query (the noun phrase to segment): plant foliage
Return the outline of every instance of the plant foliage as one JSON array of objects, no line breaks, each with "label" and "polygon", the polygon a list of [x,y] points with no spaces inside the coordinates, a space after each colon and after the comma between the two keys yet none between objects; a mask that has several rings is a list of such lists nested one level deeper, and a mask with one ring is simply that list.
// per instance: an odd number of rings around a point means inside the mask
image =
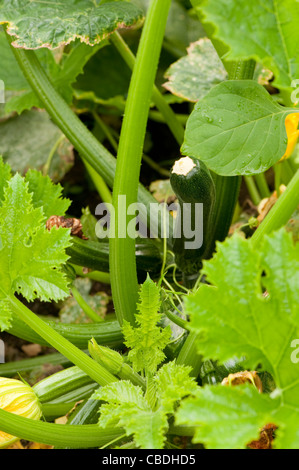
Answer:
[{"label": "plant foliage", "polygon": [[[0,324],[2,330],[10,326],[11,315],[8,309],[8,297],[15,293],[22,294],[25,299],[31,301],[37,298],[44,301],[59,300],[69,295],[67,279],[61,268],[68,258],[64,251],[70,244],[70,237],[69,230],[53,228],[49,233],[44,224],[49,213],[64,212],[69,205],[69,201],[61,199],[61,188],[53,185],[48,177],[44,177],[34,170],[27,174],[26,179],[17,174],[11,178],[9,166],[4,164],[1,159],[0,164],[1,183],[0,192],[1,197],[0,218],[0,254],[1,274],[0,299],[1,307]],[[45,213],[42,209],[45,204]],[[36,191],[33,196],[31,191]]]},{"label": "plant foliage", "polygon": [[282,229],[265,239],[260,251],[255,250],[252,242],[243,239],[237,235],[218,246],[217,253],[211,261],[206,261],[203,270],[209,283],[201,286],[196,294],[188,297],[186,301],[186,310],[191,316],[190,329],[198,334],[198,348],[204,359],[214,358],[222,362],[233,357],[242,358],[249,369],[254,370],[258,367],[271,373],[276,384],[276,388],[270,396],[260,395],[254,387],[205,387],[196,392],[195,396],[185,402],[179,412],[177,422],[198,426],[194,442],[202,442],[213,448],[243,448],[252,439],[257,438],[260,427],[273,422],[278,428],[277,438],[275,442],[278,447],[283,443],[289,448],[299,448],[298,433],[293,433],[289,428],[295,419],[299,418],[298,389],[298,365],[291,360],[291,342],[299,336],[298,295],[299,247],[293,244],[291,235]]},{"label": "plant foliage", "polygon": [[125,380],[102,387],[92,397],[108,402],[100,407],[100,414],[99,425],[104,428],[109,425],[114,424],[125,429],[127,437],[133,435],[135,443],[138,447],[152,449],[159,449],[163,448],[168,428],[168,417],[173,414],[179,401],[197,388],[197,384],[189,375],[191,368],[177,365],[173,362],[169,362],[163,365],[155,375],[158,366],[165,357],[163,350],[169,341],[172,332],[168,326],[163,331],[157,324],[161,317],[157,312],[160,305],[160,290],[148,276],[141,288],[140,295],[139,314],[135,315],[139,327],[134,329],[127,322],[123,328],[126,345],[132,348],[129,353],[128,358],[132,363],[135,369],[139,371],[145,371],[147,375],[147,389],[145,395],[141,388]]}]

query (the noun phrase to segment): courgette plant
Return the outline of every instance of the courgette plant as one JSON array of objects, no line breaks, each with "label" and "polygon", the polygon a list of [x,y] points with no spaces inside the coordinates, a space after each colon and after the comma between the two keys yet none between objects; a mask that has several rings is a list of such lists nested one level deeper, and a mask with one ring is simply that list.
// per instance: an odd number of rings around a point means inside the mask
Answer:
[{"label": "courgette plant", "polygon": [[[24,177],[17,173],[13,176],[9,165],[0,160],[0,327],[18,337],[55,348],[60,353],[51,358],[57,363],[75,365],[33,386],[45,421],[70,412],[78,400],[85,400],[65,426],[35,421],[0,410],[0,429],[14,436],[67,448],[113,446],[148,448],[174,447],[172,436],[190,437],[193,443],[213,448],[243,448],[259,437],[260,430],[271,423],[275,432],[274,446],[297,449],[299,442],[297,425],[299,411],[296,364],[290,360],[289,347],[298,335],[298,248],[284,228],[299,204],[299,172],[297,163],[284,165],[287,175],[287,188],[280,195],[281,159],[292,153],[298,134],[298,106],[292,97],[299,70],[297,23],[299,19],[299,4],[290,0],[274,1],[190,0],[187,20],[200,23],[203,36],[185,57],[167,42],[167,21],[173,5],[186,13],[179,0],[121,1],[68,0],[64,3],[53,0],[46,3],[0,0],[1,40],[25,79],[20,93],[7,103],[6,110],[20,113],[33,107],[44,108],[53,122],[68,139],[79,154],[102,200],[115,207],[114,236],[108,243],[75,238],[66,227],[46,229],[46,222],[51,216],[64,217],[71,202],[62,196],[62,188],[38,171],[29,170]],[[190,202],[193,219],[195,203],[203,203],[204,237],[202,248],[187,250],[183,239],[176,239],[171,216],[170,237],[163,239],[163,219],[149,208],[157,201],[139,181],[148,118],[157,115],[161,121],[166,123],[184,157],[172,166],[170,181],[180,206]],[[117,159],[86,126],[72,107],[73,96],[83,100],[91,95],[73,91],[71,84],[91,58],[110,42],[132,71],[126,100],[117,106],[124,113],[119,136],[103,122],[93,109],[93,115],[116,154]],[[272,167],[274,172],[277,202],[248,240],[238,236],[226,238],[235,214],[242,176],[254,205],[271,194],[265,174]],[[24,300],[61,301],[69,296],[70,290],[81,307],[93,322],[85,325],[66,325],[42,319],[27,307]],[[75,274],[110,283],[117,321],[100,321],[73,283]],[[130,204],[140,202],[146,210],[139,215],[144,223],[155,214],[158,228],[153,241],[118,236],[119,195],[126,198],[126,212]],[[216,372],[214,384],[203,387],[202,370],[212,365],[228,373],[246,369],[270,375],[273,387],[258,390],[254,382],[237,387],[222,387]],[[168,71],[172,94],[167,97],[196,102],[188,118],[176,113],[155,83],[162,46],[178,55],[178,60]],[[206,48],[221,71],[215,83],[209,77],[199,93],[197,87]],[[142,28],[136,58],[117,29]],[[0,366],[0,374],[10,376],[21,370],[34,369],[37,359],[13,367]],[[65,47],[68,53],[60,69],[49,50]],[[259,83],[266,67],[273,73],[274,96],[269,93],[270,85]],[[285,125],[291,118],[293,123],[293,143]],[[104,347],[129,348],[128,355]],[[43,168],[47,174],[56,147]],[[92,96],[93,104],[102,105],[104,101]],[[200,73],[192,69],[197,59]],[[125,215],[127,225],[133,216]],[[99,410],[99,425],[94,423]]]}]

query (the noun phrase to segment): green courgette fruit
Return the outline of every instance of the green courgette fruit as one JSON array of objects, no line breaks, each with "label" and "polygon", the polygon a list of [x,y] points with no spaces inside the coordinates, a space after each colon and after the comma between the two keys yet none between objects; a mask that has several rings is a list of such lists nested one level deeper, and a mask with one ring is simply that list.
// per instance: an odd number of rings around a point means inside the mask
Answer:
[{"label": "green courgette fruit", "polygon": [[99,419],[99,415],[98,411],[102,403],[100,400],[87,399],[83,403],[79,405],[69,418],[67,424],[77,425],[88,424],[96,424]]},{"label": "green courgette fruit", "polygon": [[94,383],[94,381],[87,375],[77,366],[71,367],[53,374],[50,376],[42,380],[33,386],[33,389],[38,398],[41,403],[51,402],[58,397],[72,391],[84,386]]},{"label": "green courgette fruit", "polygon": [[[98,344],[109,346],[109,347],[121,349],[123,345],[123,337],[118,321],[107,321],[99,323],[81,324],[66,324],[58,322],[44,320],[46,323],[80,349],[87,349],[89,340],[93,337],[95,338]],[[15,336],[30,342],[47,346],[51,346],[24,322],[14,315],[13,314],[12,324],[10,328],[7,332]]]},{"label": "green courgette fruit", "polygon": [[[215,186],[209,170],[204,163],[197,159],[188,157],[183,157],[176,162],[172,169],[170,180],[172,188],[178,198],[180,210],[177,215],[177,221],[173,238],[173,251],[175,255],[175,260],[177,265],[185,275],[192,275],[198,273],[201,267],[201,262],[213,241],[210,239],[212,215],[216,198],[215,190]],[[200,213],[200,206],[202,209],[202,220],[197,219]],[[193,230],[195,233],[193,239],[190,237]],[[190,233],[185,233],[189,227]],[[197,205],[200,202],[202,206]]]},{"label": "green courgette fruit", "polygon": [[48,402],[46,403],[49,404],[57,404],[68,403],[77,402],[81,400],[83,400],[87,398],[90,398],[93,393],[99,386],[96,382],[94,382],[69,391],[69,392],[59,396]]},{"label": "green courgette fruit", "polygon": [[62,403],[64,402],[57,404],[50,404],[46,403],[41,405],[42,413],[44,419],[49,422],[53,421],[57,418],[64,416],[68,413],[76,406],[76,402]]},{"label": "green courgette fruit", "polygon": [[204,361],[201,367],[199,375],[202,381],[202,384],[215,385],[222,382],[222,380],[230,374],[232,374],[245,370],[240,363],[240,361],[234,360],[226,361],[224,364],[220,365],[215,361],[208,360],[210,361]]},{"label": "green courgette fruit", "polygon": [[[69,262],[73,264],[105,272],[109,272],[109,243],[105,241],[97,242],[88,240],[84,240],[73,237],[71,246],[66,251],[70,257]],[[137,268],[139,273],[146,272],[158,273],[160,271],[162,263],[160,254],[158,249],[154,246],[152,242],[146,239],[138,239],[136,242],[136,256]]]}]

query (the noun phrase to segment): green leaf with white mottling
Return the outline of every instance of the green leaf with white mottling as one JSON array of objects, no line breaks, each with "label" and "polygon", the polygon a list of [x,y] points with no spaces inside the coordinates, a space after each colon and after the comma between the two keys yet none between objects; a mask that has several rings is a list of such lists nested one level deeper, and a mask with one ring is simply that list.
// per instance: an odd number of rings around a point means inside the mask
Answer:
[{"label": "green leaf with white mottling", "polygon": [[7,25],[7,31],[13,38],[13,46],[28,49],[35,49],[44,47],[53,49],[72,42],[77,38],[89,45],[96,45],[120,27],[128,27],[140,25],[143,18],[141,11],[133,5],[127,2],[115,2],[98,5],[92,0],[69,0],[65,3],[58,0],[48,0],[44,2],[33,0],[0,0],[0,24]]},{"label": "green leaf with white mottling", "polygon": [[191,102],[195,102],[203,98],[213,86],[223,81],[227,78],[227,74],[222,63],[217,54],[210,40],[206,38],[203,38],[193,44],[187,49],[188,55],[180,59],[169,67],[165,75],[169,81],[163,86],[172,93]]}]

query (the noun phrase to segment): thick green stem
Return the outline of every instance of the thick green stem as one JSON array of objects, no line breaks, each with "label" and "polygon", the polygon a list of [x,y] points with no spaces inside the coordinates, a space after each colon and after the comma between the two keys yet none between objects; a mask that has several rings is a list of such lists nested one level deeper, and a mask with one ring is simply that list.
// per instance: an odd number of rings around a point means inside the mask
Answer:
[{"label": "thick green stem", "polygon": [[252,237],[251,239],[256,247],[262,239],[264,235],[268,234],[286,224],[296,209],[299,203],[299,170],[297,170],[296,174],[295,174],[285,190],[281,195],[277,201],[274,206],[267,215]]},{"label": "thick green stem", "polygon": [[289,159],[287,159],[282,162],[281,161],[282,169],[282,179],[284,184],[287,185],[290,181],[294,175],[295,172],[290,164],[290,163]]},{"label": "thick green stem", "polygon": [[229,79],[232,80],[240,80],[251,79],[253,78],[256,64],[257,63],[253,60],[247,60],[247,61],[225,62],[224,62],[229,75]]},{"label": "thick green stem", "polygon": [[90,377],[98,383],[103,386],[109,383],[117,381],[116,377],[115,377],[104,368],[98,364],[92,359],[58,333],[42,320],[33,313],[17,299],[12,295],[9,299],[12,309],[19,317],[22,320],[44,339],[74,364],[76,365]]},{"label": "thick green stem", "polygon": [[[154,84],[152,92],[152,97],[153,101],[161,113],[165,121],[169,127],[178,143],[180,146],[183,142],[184,136],[184,128],[180,121],[175,114],[155,85]],[[110,39],[122,57],[132,71],[136,62],[136,58],[119,33],[115,32]]]},{"label": "thick green stem", "polygon": [[84,312],[92,321],[96,323],[100,323],[104,321],[89,305],[82,296],[76,287],[73,285],[71,289],[73,295],[79,305]]},{"label": "thick green stem", "polygon": [[[132,323],[135,321],[136,304],[138,300],[138,287],[135,252],[135,240],[129,237],[126,231],[131,218],[126,214],[129,205],[137,202],[137,192],[144,139],[153,87],[169,9],[171,0],[152,0],[148,12],[141,38],[137,56],[130,85],[120,139],[113,192],[113,202],[115,210],[115,238],[110,238],[110,266],[112,293],[117,317],[121,326],[124,319]],[[124,207],[120,209],[118,196],[126,196]],[[123,221],[117,220],[123,215]]]},{"label": "thick green stem", "polygon": [[119,428],[106,427],[105,429],[101,429],[97,424],[93,425],[83,425],[79,426],[48,423],[40,421],[35,421],[0,409],[0,430],[28,441],[38,442],[59,447],[78,448],[97,448],[104,445],[123,434],[123,430]]}]

